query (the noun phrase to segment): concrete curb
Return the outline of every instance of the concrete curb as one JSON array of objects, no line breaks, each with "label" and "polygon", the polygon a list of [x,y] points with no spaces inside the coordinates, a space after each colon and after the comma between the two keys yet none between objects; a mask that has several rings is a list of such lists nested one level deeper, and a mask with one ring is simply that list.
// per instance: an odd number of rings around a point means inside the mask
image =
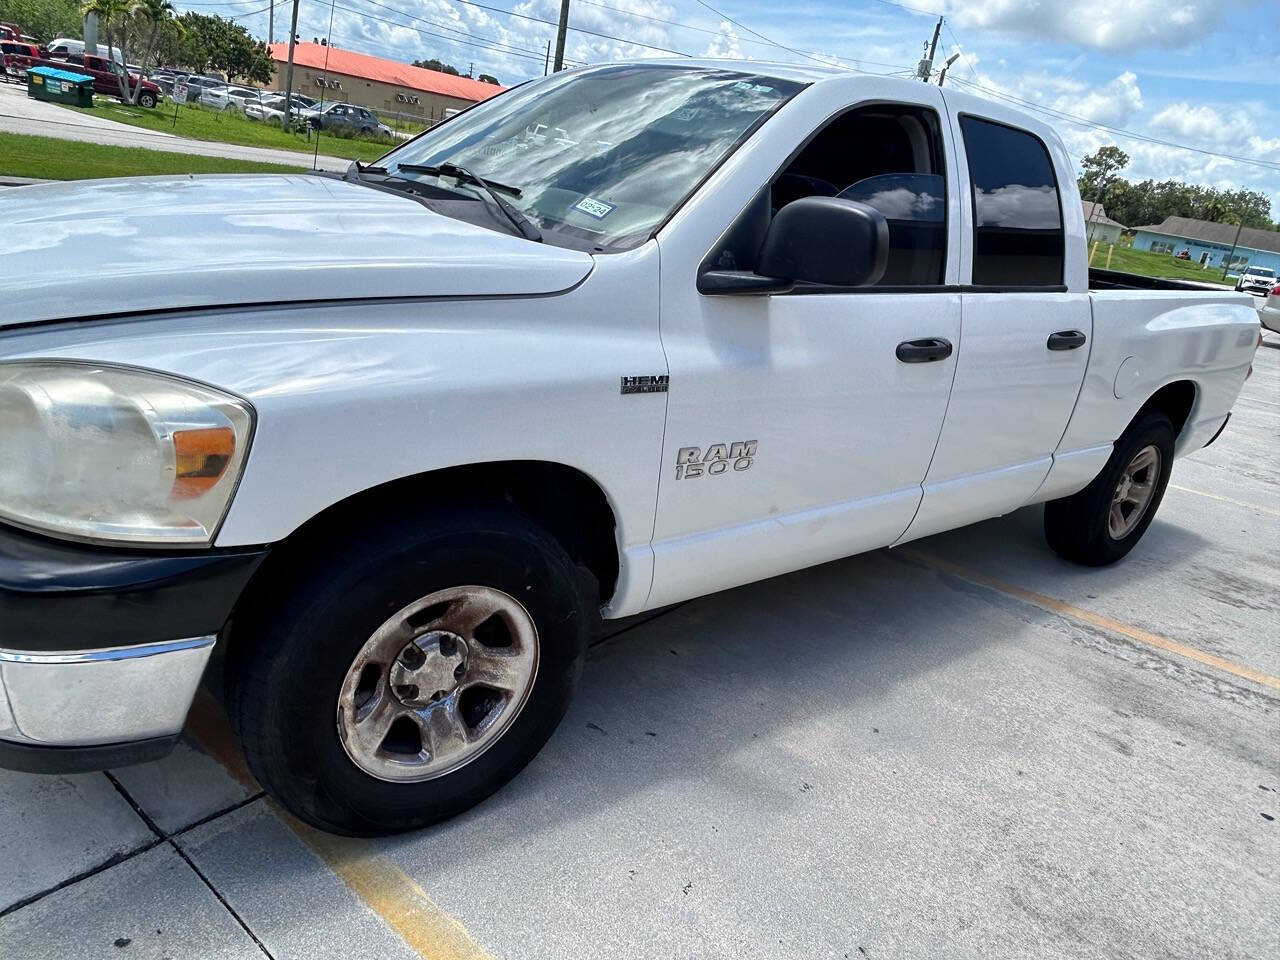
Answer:
[{"label": "concrete curb", "polygon": [[55,182],[48,180],[31,178],[15,177],[0,175],[0,187],[7,187],[29,185],[52,182]]}]

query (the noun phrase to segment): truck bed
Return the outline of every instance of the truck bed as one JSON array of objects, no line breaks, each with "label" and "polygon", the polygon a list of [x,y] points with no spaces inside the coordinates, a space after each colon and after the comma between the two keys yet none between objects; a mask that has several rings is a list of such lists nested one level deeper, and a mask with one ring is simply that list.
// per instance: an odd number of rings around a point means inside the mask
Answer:
[{"label": "truck bed", "polygon": [[1089,290],[1118,290],[1122,289],[1141,290],[1174,290],[1213,291],[1232,292],[1227,287],[1207,281],[1203,282],[1153,277],[1090,267],[1089,272]]}]

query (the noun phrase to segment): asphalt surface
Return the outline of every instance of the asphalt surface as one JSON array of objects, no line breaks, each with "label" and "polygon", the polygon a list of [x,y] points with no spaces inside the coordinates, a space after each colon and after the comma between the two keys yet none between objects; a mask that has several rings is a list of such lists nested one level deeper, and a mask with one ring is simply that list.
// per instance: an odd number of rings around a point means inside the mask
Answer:
[{"label": "asphalt surface", "polygon": [[[25,86],[11,83],[0,83],[0,132],[27,134],[117,146],[136,147],[171,152],[310,167],[313,159],[309,153],[194,140],[117,122],[27,97]],[[315,159],[318,170],[345,171],[351,161],[322,155]]]},{"label": "asphalt surface", "polygon": [[505,958],[1280,957],[1280,590],[1276,590],[1280,518],[1280,337],[1269,334],[1228,430],[1215,445],[1178,462],[1160,515],[1127,561],[1102,571],[1069,566],[1044,547],[1037,507],[947,534],[690,602],[659,616],[610,625],[610,638],[591,651],[576,703],[548,747],[514,783],[470,813],[418,834],[374,842],[334,840],[294,825],[257,792],[207,696],[193,709],[189,740],[167,761],[103,774],[49,778],[0,772],[0,957]]}]

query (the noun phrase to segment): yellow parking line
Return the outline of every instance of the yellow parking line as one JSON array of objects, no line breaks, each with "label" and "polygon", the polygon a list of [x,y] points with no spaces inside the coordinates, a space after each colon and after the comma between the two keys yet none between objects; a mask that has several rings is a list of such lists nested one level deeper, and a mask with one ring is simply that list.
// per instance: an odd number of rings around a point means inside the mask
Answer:
[{"label": "yellow parking line", "polygon": [[[398,868],[373,854],[366,841],[329,835],[308,826],[272,803],[273,812],[296,833],[373,912],[391,927],[423,960],[492,960],[492,955],[472,939],[462,924],[441,909],[414,880]],[[221,705],[202,687],[188,718],[187,729],[209,755],[221,764],[229,774],[253,791],[261,789],[247,766],[231,732]]]},{"label": "yellow parking line", "polygon": [[1244,507],[1275,516],[1280,516],[1280,509],[1269,508],[1261,505],[1183,486],[1169,482],[1168,487],[1179,491],[1193,494]]},{"label": "yellow parking line", "polygon": [[1102,615],[1073,605],[1061,600],[992,578],[973,570],[911,548],[899,548],[899,552],[927,567],[1016,598],[1050,612],[1095,626],[1138,642],[1188,659],[1270,688],[1280,690],[1280,678]]}]

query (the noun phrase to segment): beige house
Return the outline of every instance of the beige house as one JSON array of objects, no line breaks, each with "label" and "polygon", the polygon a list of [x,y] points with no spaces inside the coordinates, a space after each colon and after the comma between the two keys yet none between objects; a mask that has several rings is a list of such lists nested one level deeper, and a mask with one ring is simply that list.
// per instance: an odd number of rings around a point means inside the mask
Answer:
[{"label": "beige house", "polygon": [[1121,232],[1128,228],[1106,216],[1105,209],[1099,204],[1089,201],[1081,201],[1085,220],[1085,230],[1087,241],[1091,243],[1115,244],[1119,242]]},{"label": "beige house", "polygon": [[[505,87],[315,43],[297,43],[294,48],[293,92],[314,98],[361,105],[381,114],[397,113],[427,120],[436,120],[501,92]],[[275,81],[267,87],[283,90],[287,71],[288,43],[277,43],[269,46],[276,68]]]}]

